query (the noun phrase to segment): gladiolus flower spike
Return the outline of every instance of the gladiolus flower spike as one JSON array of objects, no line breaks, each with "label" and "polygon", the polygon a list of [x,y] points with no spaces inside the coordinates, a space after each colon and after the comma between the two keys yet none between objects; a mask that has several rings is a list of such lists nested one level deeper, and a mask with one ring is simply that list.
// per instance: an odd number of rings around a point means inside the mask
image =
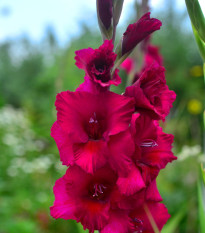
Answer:
[{"label": "gladiolus flower spike", "polygon": [[[165,168],[168,163],[176,159],[172,152],[173,135],[164,133],[158,122],[160,120],[164,121],[169,112],[176,95],[166,86],[165,71],[162,61],[157,49],[148,51],[142,71],[134,83],[126,88],[122,96],[109,90],[111,85],[119,85],[121,81],[118,71],[115,67],[117,55],[113,50],[113,41],[105,39],[102,45],[97,49],[89,48],[76,51],[76,66],[85,71],[85,80],[74,92],[66,91],[57,94],[56,102],[57,118],[51,129],[51,134],[57,145],[62,163],[68,167],[65,175],[56,181],[54,188],[55,201],[50,210],[51,216],[55,218],[72,219],[82,224],[84,229],[88,229],[92,233],[97,230],[101,233],[152,233],[156,231],[161,231],[170,216],[157,189],[156,179],[161,169]],[[121,46],[121,56],[129,53],[136,45],[150,34],[160,28],[161,22],[156,19],[150,19],[150,13],[146,13],[138,22],[129,26],[124,34]],[[118,22],[122,7],[123,1],[103,1],[97,0],[98,12],[103,28],[107,30],[117,23],[112,24],[115,17],[114,22]],[[129,72],[134,66],[130,63],[124,63],[123,67]],[[149,49],[154,47],[148,44]]]}]

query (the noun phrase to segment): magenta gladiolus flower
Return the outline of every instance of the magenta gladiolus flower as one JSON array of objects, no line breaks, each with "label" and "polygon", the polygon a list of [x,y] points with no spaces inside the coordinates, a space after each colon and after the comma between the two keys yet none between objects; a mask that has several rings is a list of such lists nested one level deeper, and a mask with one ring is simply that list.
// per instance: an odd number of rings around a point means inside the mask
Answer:
[{"label": "magenta gladiolus flower", "polygon": [[[132,85],[127,87],[124,94],[120,95],[109,90],[111,85],[119,85],[121,80],[116,69],[137,44],[152,33],[160,28],[161,24],[159,20],[150,18],[150,13],[146,13],[136,23],[129,25],[115,53],[113,51],[114,46],[112,40],[107,40],[97,49],[88,48],[76,51],[76,66],[85,71],[85,81],[77,87],[75,92],[65,91],[57,95],[55,104],[57,112],[57,119],[51,129],[51,135],[57,144],[62,164],[68,166],[66,173],[63,177],[56,181],[54,188],[55,201],[50,209],[52,218],[72,219],[80,223],[91,233],[97,230],[101,233],[154,233],[154,228],[160,231],[169,217],[166,207],[161,203],[162,199],[157,188],[156,179],[161,169],[165,168],[168,163],[176,159],[172,152],[173,135],[164,133],[159,125],[159,119],[164,121],[169,112],[176,95],[167,87],[164,73],[165,69],[161,66],[162,60],[158,53],[158,49],[152,46],[147,46],[143,65],[139,74],[135,74],[136,82]],[[115,30],[122,10],[123,0],[117,1],[103,1],[97,0],[98,18],[103,39],[115,37]],[[133,72],[135,68],[133,60],[128,59],[121,65],[128,73]],[[131,80],[133,75],[128,75]]]},{"label": "magenta gladiolus flower", "polygon": [[126,172],[132,154],[134,150],[134,146],[128,129],[134,109],[134,102],[131,98],[122,96],[109,92],[103,92],[96,95],[86,92],[67,92],[59,93],[56,100],[57,120],[52,127],[51,134],[58,146],[63,164],[68,166],[75,163],[87,172],[92,173],[97,169],[105,165],[106,162],[109,162],[111,167],[116,170],[123,173]]},{"label": "magenta gladiolus flower", "polygon": [[165,70],[163,67],[156,64],[154,64],[151,66],[146,68],[137,81],[133,85],[126,88],[125,96],[134,97],[137,111],[149,114],[153,119],[160,119],[165,120],[165,118],[168,114],[176,97],[176,95],[172,90],[171,92],[166,84],[165,76],[164,74]]},{"label": "magenta gladiolus flower", "polygon": [[113,44],[111,40],[105,40],[103,45],[100,46],[99,49],[95,49],[95,50],[91,48],[79,50],[80,51],[76,51],[76,66],[80,69],[84,69],[86,74],[91,80],[93,82],[101,86],[102,87],[108,87],[113,84],[117,86],[121,83],[121,79],[118,75],[118,70],[115,70],[113,77],[111,74],[111,69],[113,68],[115,59],[117,55],[113,52]]},{"label": "magenta gladiolus flower", "polygon": [[153,32],[160,29],[161,25],[162,25],[160,21],[154,18],[150,18],[150,12],[148,12],[139,19],[136,23],[132,24],[129,25],[126,31],[123,35],[122,44],[122,55],[132,51],[136,45],[148,36]]},{"label": "magenta gladiolus flower", "polygon": [[[116,185],[117,174],[111,170],[108,166],[103,167],[97,171],[92,175],[87,173],[77,166],[72,166],[74,167],[69,168],[66,173],[63,177],[56,181],[54,188],[55,200],[54,204],[51,208],[51,215],[55,218],[74,219],[79,222],[83,225],[84,229],[89,229],[90,232],[94,232],[94,230],[101,230],[107,225],[109,221],[118,216],[121,215],[128,218],[128,209],[132,205],[132,209],[137,206],[141,206],[144,202],[142,193],[138,193],[133,197],[127,200],[119,192]],[[102,232],[106,232],[105,230]]]},{"label": "magenta gladiolus flower", "polygon": [[176,159],[171,150],[173,141],[173,135],[169,134],[163,133],[157,122],[152,120],[151,118],[146,115],[134,114],[132,121],[132,132],[135,138],[136,148],[134,158],[137,167],[139,167],[142,173],[141,174],[143,178],[145,183],[150,183],[154,179],[155,179],[161,169],[165,168],[168,162],[171,162]]},{"label": "magenta gladiolus flower", "polygon": [[84,228],[84,229],[88,229],[92,232],[102,229],[106,224],[109,218],[109,212],[112,199],[112,193],[114,190],[117,176],[112,170],[107,167],[102,168],[97,171],[93,176],[85,172],[77,166],[72,166],[74,167],[69,168],[66,173],[63,177],[56,181],[54,188],[55,200],[54,204],[51,208],[51,215],[55,218],[74,219],[78,222],[81,222]]}]

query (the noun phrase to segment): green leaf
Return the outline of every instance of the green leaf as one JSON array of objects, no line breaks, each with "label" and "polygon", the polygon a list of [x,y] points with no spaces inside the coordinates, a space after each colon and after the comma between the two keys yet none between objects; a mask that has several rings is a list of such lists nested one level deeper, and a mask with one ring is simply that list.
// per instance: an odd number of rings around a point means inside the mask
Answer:
[{"label": "green leaf", "polygon": [[187,8],[191,21],[199,35],[199,36],[205,43],[205,19],[199,3],[198,0],[185,0],[187,7]]},{"label": "green leaf", "polygon": [[199,221],[200,231],[201,233],[205,233],[205,187],[201,179],[199,179],[198,184],[198,203],[199,207],[198,205],[199,211],[198,209],[199,213]]},{"label": "green leaf", "polygon": [[[205,82],[205,63],[204,61],[203,67],[204,79],[204,84]],[[204,131],[205,129],[205,112],[204,110],[203,120],[204,126]]]},{"label": "green leaf", "polygon": [[[205,167],[204,169],[203,164],[201,164],[201,174],[204,185],[205,185]],[[203,114],[205,115],[205,113]],[[205,116],[204,116],[204,117],[205,117]]]},{"label": "green leaf", "polygon": [[200,52],[202,58],[205,63],[205,44],[200,37],[198,33],[193,24],[192,23],[192,27],[196,41]]},{"label": "green leaf", "polygon": [[178,213],[173,216],[164,227],[162,231],[162,233],[175,233],[181,221],[185,215],[187,210],[185,205],[181,207],[180,211],[178,211]]},{"label": "green leaf", "polygon": [[[84,230],[82,224],[78,223],[77,225],[78,231],[80,233],[89,233],[89,230]],[[98,233],[98,231],[94,231],[94,233]]]}]

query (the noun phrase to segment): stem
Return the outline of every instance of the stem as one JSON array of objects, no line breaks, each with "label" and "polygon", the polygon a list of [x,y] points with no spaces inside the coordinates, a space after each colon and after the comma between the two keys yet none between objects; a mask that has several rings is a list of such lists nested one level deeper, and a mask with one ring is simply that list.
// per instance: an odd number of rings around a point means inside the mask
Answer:
[{"label": "stem", "polygon": [[151,225],[152,225],[152,227],[155,233],[160,233],[160,232],[152,215],[147,205],[145,203],[144,208],[144,209],[146,213]]},{"label": "stem", "polygon": [[116,31],[116,25],[114,25],[113,30],[113,34],[112,39],[113,45],[115,43]]}]

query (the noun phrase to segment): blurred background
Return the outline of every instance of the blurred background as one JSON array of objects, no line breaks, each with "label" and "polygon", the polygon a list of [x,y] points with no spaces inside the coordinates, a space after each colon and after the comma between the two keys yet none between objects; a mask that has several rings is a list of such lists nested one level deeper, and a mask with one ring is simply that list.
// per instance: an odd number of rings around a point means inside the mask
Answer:
[{"label": "blurred background", "polygon": [[[56,179],[60,178],[65,172],[66,168],[61,165],[57,148],[54,141],[50,136],[50,129],[56,118],[54,104],[56,93],[68,89],[72,91],[83,81],[84,73],[75,66],[74,55],[75,50],[90,47],[96,48],[102,43],[98,27],[95,6],[95,0],[78,0],[74,1],[68,0],[34,0],[0,0],[0,145],[0,233],[50,233],[55,232],[68,233],[77,233],[84,232],[81,226],[73,221],[57,220],[52,219],[49,214],[49,207],[53,204],[54,198],[52,189]],[[175,233],[192,233],[198,231],[197,197],[197,179],[200,162],[204,161],[202,154],[202,115],[204,107],[204,91],[202,63],[192,32],[184,1],[180,0],[150,0],[152,16],[160,19],[163,24],[162,29],[154,34],[152,42],[160,47],[164,60],[166,71],[166,76],[169,87],[176,92],[177,96],[174,106],[166,122],[163,126],[165,131],[175,135],[174,152],[178,157],[177,161],[169,164],[165,170],[161,171],[158,181],[159,190],[172,217],[170,221],[172,225],[175,224]],[[124,8],[118,30],[118,40],[130,22],[134,22],[136,18],[134,0],[125,0]],[[120,74],[123,80],[127,78],[123,69]],[[171,233],[170,228],[165,228],[163,233]],[[116,91],[121,93],[123,86]],[[205,10],[205,6],[201,7]]]}]

